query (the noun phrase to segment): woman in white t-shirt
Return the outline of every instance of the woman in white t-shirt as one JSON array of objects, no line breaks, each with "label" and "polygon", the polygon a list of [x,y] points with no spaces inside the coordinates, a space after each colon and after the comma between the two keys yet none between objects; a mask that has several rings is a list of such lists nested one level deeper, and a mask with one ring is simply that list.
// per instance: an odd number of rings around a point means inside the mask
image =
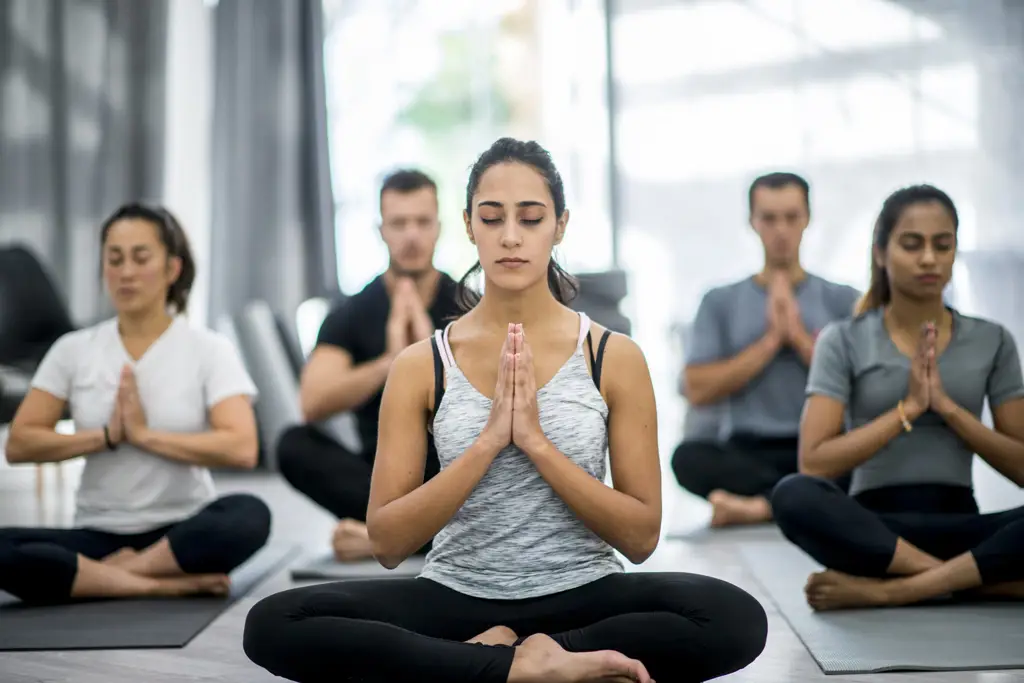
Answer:
[{"label": "woman in white t-shirt", "polygon": [[[27,602],[58,602],[79,598],[223,594],[229,589],[227,574],[258,551],[269,537],[270,511],[260,499],[244,493],[216,498],[209,467],[253,468],[257,460],[257,436],[252,400],[257,392],[234,347],[219,334],[190,326],[183,316],[196,269],[183,229],[166,209],[129,204],[116,211],[102,227],[102,272],[118,316],[92,327],[64,335],[49,350],[32,381],[32,387],[12,422],[6,452],[10,463],[43,463],[87,457],[76,501],[75,528],[63,529],[0,528],[0,588]],[[58,434],[54,428],[67,406],[76,428],[73,435]]]}]

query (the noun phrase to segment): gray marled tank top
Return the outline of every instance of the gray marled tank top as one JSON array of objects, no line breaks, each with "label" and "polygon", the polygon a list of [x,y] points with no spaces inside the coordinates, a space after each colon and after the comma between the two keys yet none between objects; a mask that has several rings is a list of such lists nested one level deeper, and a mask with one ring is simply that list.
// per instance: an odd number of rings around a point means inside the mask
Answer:
[{"label": "gray marled tank top", "polygon": [[[501,451],[460,509],[436,536],[420,576],[470,596],[489,599],[522,599],[548,595],[583,585],[624,569],[613,548],[584,526],[538,472],[527,456],[513,444]],[[603,482],[606,470],[608,408],[588,371],[583,348],[591,322],[580,313],[581,328],[576,350],[550,381],[538,390],[537,401],[540,424],[545,434],[559,451],[595,478]],[[472,386],[455,363],[448,340],[449,326],[435,338],[442,357],[447,387],[433,419],[434,440],[442,470],[463,454],[477,439],[489,417],[491,401]]]}]

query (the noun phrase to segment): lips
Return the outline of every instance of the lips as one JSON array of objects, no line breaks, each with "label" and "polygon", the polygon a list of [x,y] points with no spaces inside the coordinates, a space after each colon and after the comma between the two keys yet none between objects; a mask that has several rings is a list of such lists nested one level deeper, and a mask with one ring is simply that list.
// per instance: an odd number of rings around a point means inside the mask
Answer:
[{"label": "lips", "polygon": [[928,284],[933,284],[941,281],[938,275],[927,274],[929,275],[919,275],[916,279],[920,282]]}]

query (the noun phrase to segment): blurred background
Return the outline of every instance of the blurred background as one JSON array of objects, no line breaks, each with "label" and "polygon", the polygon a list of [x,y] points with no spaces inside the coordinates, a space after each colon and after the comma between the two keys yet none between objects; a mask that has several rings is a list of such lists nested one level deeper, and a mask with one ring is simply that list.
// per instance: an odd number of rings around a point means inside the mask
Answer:
[{"label": "blurred background", "polygon": [[[859,287],[866,286],[871,225],[884,197],[898,186],[927,181],[951,193],[961,213],[960,254],[951,299],[965,312],[996,318],[1020,337],[1024,329],[1024,192],[1024,3],[1019,0],[170,0],[0,0],[0,247],[26,244],[45,266],[74,326],[87,324],[108,313],[99,280],[98,225],[118,204],[135,198],[164,203],[181,218],[197,252],[200,276],[189,313],[196,325],[212,325],[262,301],[308,351],[322,315],[301,304],[354,293],[388,264],[376,228],[379,183],[384,173],[400,165],[418,165],[439,180],[443,227],[436,264],[457,278],[476,260],[460,224],[468,169],[476,156],[502,134],[535,139],[551,150],[567,184],[571,222],[558,259],[574,274],[625,273],[626,294],[617,307],[646,353],[655,378],[665,460],[679,438],[686,403],[676,393],[682,351],[679,333],[708,287],[741,277],[761,267],[760,245],[747,225],[746,187],[763,170],[794,170],[811,180],[812,223],[804,242],[803,261],[809,271]],[[0,292],[0,356],[14,305]],[[0,272],[0,288],[16,288]]]}]

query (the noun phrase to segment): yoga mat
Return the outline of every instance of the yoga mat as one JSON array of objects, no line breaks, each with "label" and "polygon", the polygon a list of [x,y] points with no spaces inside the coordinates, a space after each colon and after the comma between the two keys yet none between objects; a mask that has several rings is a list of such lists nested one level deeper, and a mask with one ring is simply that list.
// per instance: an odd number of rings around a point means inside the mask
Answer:
[{"label": "yoga mat", "polygon": [[155,599],[126,599],[92,600],[59,605],[27,606],[6,593],[0,591],[0,651],[56,651],[102,649],[180,648],[185,646],[228,608],[268,577],[298,551],[298,546],[266,546],[232,573],[231,593],[224,597],[198,597]]},{"label": "yoga mat", "polygon": [[335,580],[411,578],[417,576],[424,565],[424,556],[412,556],[393,570],[387,569],[374,560],[339,563],[331,554],[324,556],[320,556],[304,564],[300,564],[290,570],[292,579],[297,581],[308,580]]},{"label": "yoga mat", "polygon": [[815,613],[806,603],[803,589],[810,574],[822,570],[819,565],[796,547],[784,541],[759,541],[740,547],[746,564],[825,674],[860,674],[901,671],[966,671],[1024,669],[1024,602],[946,603],[936,602],[928,605]]}]

